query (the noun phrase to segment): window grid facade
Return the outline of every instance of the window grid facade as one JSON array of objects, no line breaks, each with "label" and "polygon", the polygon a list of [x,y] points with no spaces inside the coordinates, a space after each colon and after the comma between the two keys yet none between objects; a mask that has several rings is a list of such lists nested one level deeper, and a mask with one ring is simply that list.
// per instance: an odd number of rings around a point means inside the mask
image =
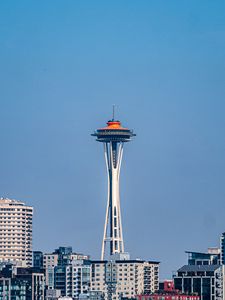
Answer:
[{"label": "window grid facade", "polygon": [[33,212],[33,207],[27,206],[21,201],[13,200],[5,198],[0,198],[0,261],[11,261],[20,262],[24,266],[32,266],[32,234]]},{"label": "window grid facade", "polygon": [[123,297],[133,298],[135,295],[140,294],[152,293],[158,290],[159,282],[159,277],[158,273],[159,267],[159,262],[153,262],[134,260],[128,260],[126,261],[92,261],[91,284],[91,291],[100,291],[104,292],[106,300],[110,300],[112,299],[117,300]]}]

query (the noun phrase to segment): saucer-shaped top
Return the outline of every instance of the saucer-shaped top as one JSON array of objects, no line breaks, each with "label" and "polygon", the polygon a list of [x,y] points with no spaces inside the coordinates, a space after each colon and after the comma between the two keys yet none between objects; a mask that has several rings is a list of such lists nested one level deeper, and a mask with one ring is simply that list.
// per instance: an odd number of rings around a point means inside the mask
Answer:
[{"label": "saucer-shaped top", "polygon": [[96,140],[100,142],[126,142],[130,141],[131,137],[135,136],[135,135],[132,130],[122,127],[120,121],[111,120],[107,122],[107,126],[103,128],[96,130],[92,136],[96,136],[97,138]]}]

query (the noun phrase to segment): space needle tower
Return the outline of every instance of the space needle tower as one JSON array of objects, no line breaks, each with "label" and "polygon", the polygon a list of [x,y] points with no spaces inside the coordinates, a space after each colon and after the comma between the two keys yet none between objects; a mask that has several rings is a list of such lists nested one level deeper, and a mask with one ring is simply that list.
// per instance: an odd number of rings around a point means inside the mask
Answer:
[{"label": "space needle tower", "polygon": [[124,253],[124,243],[123,239],[122,226],[120,205],[119,182],[121,165],[123,150],[123,146],[125,142],[129,142],[135,135],[132,130],[122,127],[120,121],[114,119],[114,108],[113,111],[113,116],[112,120],[108,121],[106,127],[98,129],[91,136],[95,136],[97,141],[104,143],[104,148],[106,164],[108,176],[108,196],[104,229],[103,239],[102,243],[101,260],[104,260],[106,253],[106,247],[107,241],[109,244],[109,254],[112,255],[118,253]]}]

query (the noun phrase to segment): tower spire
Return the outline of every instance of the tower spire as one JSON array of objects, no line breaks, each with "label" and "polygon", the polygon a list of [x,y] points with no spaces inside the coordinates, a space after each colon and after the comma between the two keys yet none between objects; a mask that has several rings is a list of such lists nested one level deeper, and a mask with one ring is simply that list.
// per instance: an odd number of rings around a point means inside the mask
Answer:
[{"label": "tower spire", "polygon": [[112,121],[116,120],[115,119],[115,104],[113,104],[113,116]]},{"label": "tower spire", "polygon": [[122,127],[120,121],[115,121],[114,119],[115,115],[114,106],[113,104],[113,119],[107,123],[106,127],[96,130],[91,136],[95,136],[97,141],[104,143],[104,148],[105,156],[108,178],[108,194],[106,214],[105,221],[103,238],[102,245],[101,260],[104,260],[106,256],[106,245],[109,241],[109,249],[108,253],[112,255],[116,253],[124,253],[124,246],[121,215],[120,204],[119,183],[121,163],[122,162],[123,146],[125,142],[129,142],[135,135],[132,130]]}]

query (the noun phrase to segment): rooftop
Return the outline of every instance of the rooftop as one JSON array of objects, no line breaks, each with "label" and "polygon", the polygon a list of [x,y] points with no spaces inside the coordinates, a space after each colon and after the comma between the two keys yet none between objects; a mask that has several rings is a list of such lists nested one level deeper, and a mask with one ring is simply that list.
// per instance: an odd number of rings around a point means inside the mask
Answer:
[{"label": "rooftop", "polygon": [[[115,260],[115,262],[120,264],[133,263],[145,263],[145,262],[153,264],[157,264],[157,265],[161,263],[158,261],[148,261],[136,259],[137,260],[133,259],[135,260]],[[108,260],[91,260],[92,263],[103,264],[104,264],[112,261]]]},{"label": "rooftop", "polygon": [[185,265],[179,269],[178,268],[178,272],[208,272],[213,271],[213,272],[222,266],[220,265]]},{"label": "rooftop", "polygon": [[25,204],[24,202],[18,200],[12,199],[1,197],[0,200],[0,206],[25,206],[31,209],[33,209],[33,207]]},{"label": "rooftop", "polygon": [[0,205],[8,204],[11,205],[25,205],[25,203],[21,201],[7,198],[1,197],[0,200]]}]

